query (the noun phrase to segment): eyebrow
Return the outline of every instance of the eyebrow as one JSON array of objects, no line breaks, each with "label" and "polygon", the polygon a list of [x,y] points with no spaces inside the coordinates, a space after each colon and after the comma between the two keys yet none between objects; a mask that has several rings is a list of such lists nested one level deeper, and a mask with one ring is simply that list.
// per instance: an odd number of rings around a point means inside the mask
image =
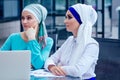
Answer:
[{"label": "eyebrow", "polygon": [[72,14],[68,13],[67,12],[66,17],[67,15],[72,16]]}]

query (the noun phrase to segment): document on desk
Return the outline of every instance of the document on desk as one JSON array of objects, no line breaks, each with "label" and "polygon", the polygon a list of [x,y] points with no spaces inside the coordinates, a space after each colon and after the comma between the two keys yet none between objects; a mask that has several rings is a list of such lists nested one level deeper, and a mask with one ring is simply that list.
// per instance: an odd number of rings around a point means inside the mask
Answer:
[{"label": "document on desk", "polygon": [[57,76],[53,74],[52,73],[47,71],[43,69],[41,69],[37,70],[31,71],[30,75],[32,76],[39,77],[65,77],[63,76]]}]

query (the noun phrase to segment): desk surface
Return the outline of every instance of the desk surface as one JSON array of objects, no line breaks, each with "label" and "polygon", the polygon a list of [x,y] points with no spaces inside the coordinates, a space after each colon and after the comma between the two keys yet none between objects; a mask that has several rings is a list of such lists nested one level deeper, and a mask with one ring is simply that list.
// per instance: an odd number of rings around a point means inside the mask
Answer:
[{"label": "desk surface", "polygon": [[31,76],[31,79],[29,80],[83,80],[79,78],[67,77],[40,77],[42,78],[38,77]]}]

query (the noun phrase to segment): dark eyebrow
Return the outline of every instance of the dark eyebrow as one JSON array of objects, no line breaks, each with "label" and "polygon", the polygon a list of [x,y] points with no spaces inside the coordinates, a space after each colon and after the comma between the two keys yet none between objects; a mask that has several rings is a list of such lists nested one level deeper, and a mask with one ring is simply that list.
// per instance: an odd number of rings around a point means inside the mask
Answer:
[{"label": "dark eyebrow", "polygon": [[33,17],[31,15],[27,15],[27,17]]},{"label": "dark eyebrow", "polygon": [[[31,17],[31,15],[27,15],[27,17]],[[23,16],[23,15],[22,14],[22,16]]]},{"label": "dark eyebrow", "polygon": [[68,14],[68,16],[73,16],[70,14]]}]

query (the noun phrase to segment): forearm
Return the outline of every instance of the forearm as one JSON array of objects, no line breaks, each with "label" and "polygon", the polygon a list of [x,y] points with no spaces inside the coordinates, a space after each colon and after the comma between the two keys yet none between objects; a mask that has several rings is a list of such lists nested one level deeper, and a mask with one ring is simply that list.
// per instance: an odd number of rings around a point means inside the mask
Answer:
[{"label": "forearm", "polygon": [[32,54],[31,55],[32,57],[31,58],[32,62],[31,60],[33,67],[34,65],[35,69],[43,68],[45,61],[49,56],[50,52],[51,49],[53,44],[53,40],[51,39],[50,38],[48,43],[48,40],[46,46],[42,49],[37,41],[35,40],[30,41],[29,44],[28,48],[30,49]]},{"label": "forearm", "polygon": [[45,61],[43,55],[42,57],[41,49],[37,41],[35,40],[31,40],[30,42],[29,40],[28,46],[28,50],[32,51],[31,52],[31,62],[32,66],[36,69],[42,68]]},{"label": "forearm", "polygon": [[48,69],[49,65],[56,65],[52,59],[50,58],[48,58],[45,62],[44,68],[48,71],[49,71],[49,67]]},{"label": "forearm", "polygon": [[76,66],[62,66],[61,68],[63,69],[67,76],[80,77],[82,76],[81,70],[80,69],[75,67]]},{"label": "forearm", "polygon": [[[88,72],[86,71],[92,71],[90,72],[94,73],[95,68],[94,70],[98,57],[98,53],[99,53],[98,47],[97,47],[94,45],[89,45],[91,46],[87,47],[84,53],[84,55],[82,55],[80,59],[78,56],[78,59],[76,63],[73,65],[71,62],[71,65],[66,66],[62,66],[62,69],[65,70],[66,74],[72,76],[76,77],[80,77],[86,73]],[[91,47],[94,48],[94,52],[91,48]]]}]

